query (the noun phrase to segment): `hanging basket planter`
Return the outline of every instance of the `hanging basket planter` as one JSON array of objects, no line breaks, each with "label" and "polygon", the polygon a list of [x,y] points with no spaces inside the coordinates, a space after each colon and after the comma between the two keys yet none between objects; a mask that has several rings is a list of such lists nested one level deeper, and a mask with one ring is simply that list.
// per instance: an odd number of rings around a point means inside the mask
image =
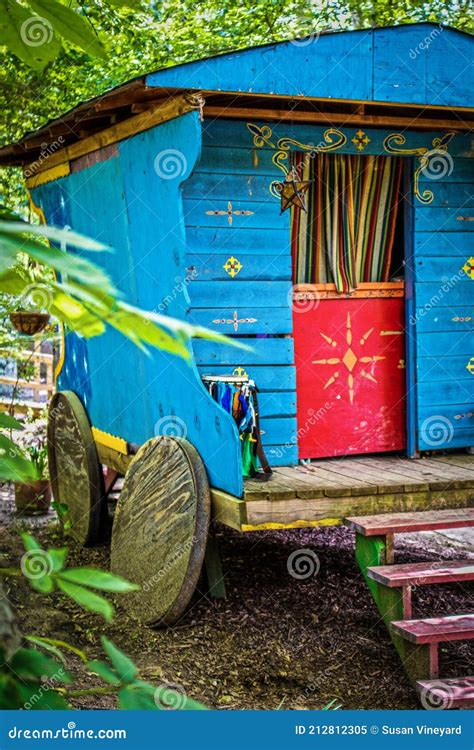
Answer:
[{"label": "hanging basket planter", "polygon": [[10,313],[10,320],[15,329],[19,332],[26,335],[32,336],[43,331],[46,327],[50,319],[50,315],[47,313],[20,311]]}]

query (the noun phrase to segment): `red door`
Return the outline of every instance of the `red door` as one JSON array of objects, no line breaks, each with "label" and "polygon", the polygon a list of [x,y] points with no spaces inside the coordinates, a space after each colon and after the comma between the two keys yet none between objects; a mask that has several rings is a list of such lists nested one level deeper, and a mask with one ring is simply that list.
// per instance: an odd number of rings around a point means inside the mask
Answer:
[{"label": "red door", "polygon": [[312,458],[399,450],[404,448],[406,443],[405,410],[405,369],[404,302],[403,297],[377,298],[315,299],[302,305],[295,304],[293,318],[297,390],[297,411],[299,458]]}]

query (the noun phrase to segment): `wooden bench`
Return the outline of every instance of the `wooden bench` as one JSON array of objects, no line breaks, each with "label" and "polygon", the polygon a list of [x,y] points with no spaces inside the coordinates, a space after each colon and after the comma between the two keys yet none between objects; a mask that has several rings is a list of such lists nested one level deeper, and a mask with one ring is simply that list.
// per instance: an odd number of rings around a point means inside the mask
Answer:
[{"label": "wooden bench", "polygon": [[461,708],[468,709],[474,707],[474,677],[465,677],[465,678],[434,680],[422,680],[417,682],[416,687],[421,699],[422,705],[426,708],[435,708],[442,709]]}]

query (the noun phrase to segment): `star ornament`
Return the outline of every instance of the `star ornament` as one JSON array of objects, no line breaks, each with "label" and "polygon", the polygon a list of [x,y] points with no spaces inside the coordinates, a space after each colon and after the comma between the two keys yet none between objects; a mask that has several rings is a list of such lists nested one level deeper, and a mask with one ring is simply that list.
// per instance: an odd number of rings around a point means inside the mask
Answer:
[{"label": "star ornament", "polygon": [[281,213],[282,213],[293,205],[298,207],[307,212],[306,198],[306,194],[312,182],[296,180],[294,176],[290,172],[284,181],[276,184],[275,187],[280,196],[281,202]]}]

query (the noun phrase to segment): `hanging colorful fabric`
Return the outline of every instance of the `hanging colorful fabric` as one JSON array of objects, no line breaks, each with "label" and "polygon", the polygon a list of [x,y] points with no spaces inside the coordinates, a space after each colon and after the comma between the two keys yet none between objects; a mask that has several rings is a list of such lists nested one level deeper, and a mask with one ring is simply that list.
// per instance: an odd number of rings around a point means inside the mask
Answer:
[{"label": "hanging colorful fabric", "polygon": [[294,206],[291,211],[291,233],[294,283],[335,283],[337,291],[346,292],[356,288],[361,282],[381,282],[388,281],[399,198],[402,164],[401,159],[393,157],[320,154],[314,159],[301,152],[292,154],[293,166],[303,180],[310,180],[312,186],[308,194],[307,213]]}]

